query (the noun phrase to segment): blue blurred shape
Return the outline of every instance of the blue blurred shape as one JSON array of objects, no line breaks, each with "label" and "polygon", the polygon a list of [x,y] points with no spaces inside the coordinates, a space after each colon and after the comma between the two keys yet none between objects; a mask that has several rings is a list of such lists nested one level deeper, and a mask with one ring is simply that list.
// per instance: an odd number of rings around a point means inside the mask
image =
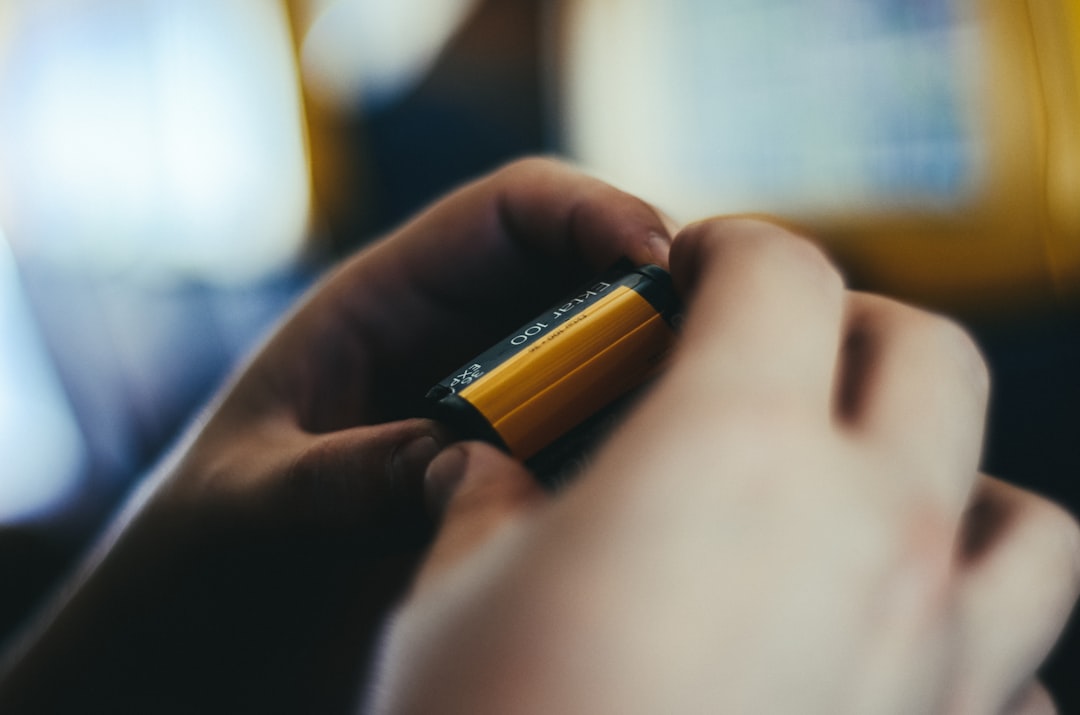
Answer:
[{"label": "blue blurred shape", "polygon": [[85,463],[85,448],[70,409],[30,315],[7,243],[0,233],[0,524],[13,524],[43,516],[60,505],[78,487]]}]

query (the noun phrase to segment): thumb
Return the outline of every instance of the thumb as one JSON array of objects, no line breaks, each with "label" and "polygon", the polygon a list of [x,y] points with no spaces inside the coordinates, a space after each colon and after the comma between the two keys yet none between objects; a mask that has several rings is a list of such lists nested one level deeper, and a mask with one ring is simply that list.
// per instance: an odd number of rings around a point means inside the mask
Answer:
[{"label": "thumb", "polygon": [[377,425],[359,427],[315,436],[305,435],[301,449],[290,451],[289,466],[285,468],[277,490],[275,509],[297,521],[313,523],[324,527],[370,531],[386,526],[414,524],[425,518],[423,500],[423,476],[428,465],[450,439],[442,428],[431,420],[411,419]]},{"label": "thumb", "polygon": [[501,527],[532,512],[550,498],[523,464],[490,445],[479,442],[466,442],[453,445],[444,451],[430,464],[425,477],[425,497],[430,511],[443,521],[418,580],[421,583],[449,569],[492,538]]}]

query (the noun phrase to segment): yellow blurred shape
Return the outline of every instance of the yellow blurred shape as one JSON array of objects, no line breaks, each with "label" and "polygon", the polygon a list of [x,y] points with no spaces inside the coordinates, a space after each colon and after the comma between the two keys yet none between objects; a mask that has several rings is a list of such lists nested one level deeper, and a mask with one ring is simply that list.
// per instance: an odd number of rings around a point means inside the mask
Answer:
[{"label": "yellow blurred shape", "polygon": [[841,263],[862,285],[956,312],[1005,314],[1075,301],[1080,290],[1080,82],[1080,8],[1074,0],[931,0],[913,4],[876,0],[727,0],[713,4],[691,0],[566,0],[560,18],[560,87],[565,111],[565,138],[572,153],[591,169],[688,220],[720,213],[771,213],[823,239]]}]

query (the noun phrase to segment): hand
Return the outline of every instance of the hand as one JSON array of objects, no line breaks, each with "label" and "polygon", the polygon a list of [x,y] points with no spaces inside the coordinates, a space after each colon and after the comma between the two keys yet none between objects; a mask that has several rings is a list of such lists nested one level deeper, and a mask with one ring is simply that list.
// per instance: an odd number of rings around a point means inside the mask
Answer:
[{"label": "hand", "polygon": [[217,400],[181,447],[143,486],[74,582],[12,658],[0,688],[0,711],[38,711],[331,712],[352,702],[368,650],[384,613],[411,577],[412,566],[431,534],[420,483],[428,462],[448,440],[437,425],[417,417],[424,390],[459,364],[567,290],[570,284],[624,255],[638,262],[666,262],[668,233],[651,206],[551,161],[535,160],[515,164],[448,197],[385,240],[356,256],[317,286]]},{"label": "hand", "polygon": [[674,238],[671,271],[690,302],[683,337],[670,367],[646,399],[604,446],[582,479],[554,498],[536,489],[523,467],[481,443],[450,447],[432,463],[426,479],[432,501],[446,504],[439,536],[415,586],[390,629],[373,700],[375,712],[439,713],[981,713],[1052,712],[1052,703],[1036,681],[1036,671],[1063,627],[1080,585],[1078,528],[1068,514],[1043,499],[978,473],[988,387],[986,367],[968,336],[950,322],[882,298],[845,291],[837,273],[812,245],[770,224],[741,219],[696,223]]}]

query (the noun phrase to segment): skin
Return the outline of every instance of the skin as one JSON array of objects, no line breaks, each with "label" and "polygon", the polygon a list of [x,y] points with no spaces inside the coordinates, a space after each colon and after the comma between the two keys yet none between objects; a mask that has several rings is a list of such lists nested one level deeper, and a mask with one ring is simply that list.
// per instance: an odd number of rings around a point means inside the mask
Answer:
[{"label": "skin", "polygon": [[342,265],[311,292],[227,386],[161,467],[147,479],[69,584],[9,654],[0,676],[0,712],[330,712],[350,710],[382,617],[406,586],[433,530],[421,489],[424,469],[450,437],[425,418],[419,401],[430,385],[584,277],[626,255],[640,263],[666,258],[668,234],[662,219],[646,203],[552,161],[529,159],[460,189],[390,236]]},{"label": "skin", "polygon": [[977,473],[988,380],[980,357],[964,333],[946,321],[880,298],[846,292],[836,272],[813,245],[765,222],[712,220],[684,229],[671,246],[671,270],[690,307],[681,345],[664,377],[573,486],[554,497],[539,490],[524,467],[483,444],[446,445],[450,436],[416,414],[425,388],[590,273],[620,258],[668,264],[665,221],[647,204],[554,162],[534,160],[512,165],[453,194],[325,278],[238,373],[161,468],[145,481],[73,580],[9,656],[0,685],[0,712],[330,712],[351,710],[386,613],[413,584],[381,643],[378,672],[364,696],[380,712],[875,712],[1039,712],[1051,705],[1033,678],[1077,596],[1076,526],[1060,507]]},{"label": "skin", "polygon": [[1037,682],[1036,671],[1062,629],[1080,588],[1080,543],[1076,523],[1058,505],[978,472],[989,380],[978,350],[961,328],[940,317],[875,296],[849,292],[822,253],[797,235],[759,220],[713,220],[689,226],[675,237],[671,253],[672,274],[689,303],[681,344],[659,384],[597,456],[590,471],[555,498],[539,491],[524,468],[484,444],[453,445],[433,462],[426,477],[429,499],[443,514],[438,540],[389,633],[370,707],[376,713],[941,713],[1053,713],[1053,702]]}]

